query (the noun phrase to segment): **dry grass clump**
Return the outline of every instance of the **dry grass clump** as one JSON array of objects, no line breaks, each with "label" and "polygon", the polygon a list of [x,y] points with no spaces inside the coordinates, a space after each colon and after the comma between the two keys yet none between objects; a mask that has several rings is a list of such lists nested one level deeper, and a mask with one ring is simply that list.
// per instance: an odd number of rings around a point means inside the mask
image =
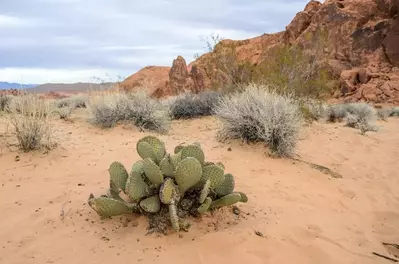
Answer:
[{"label": "dry grass clump", "polygon": [[215,107],[221,97],[221,93],[214,91],[206,91],[198,94],[186,93],[182,95],[176,97],[173,101],[169,101],[170,112],[172,119],[187,119],[199,117],[204,116],[209,116],[213,114],[214,107]]},{"label": "dry grass clump", "polygon": [[86,108],[87,106],[88,97],[83,95],[75,95],[77,96],[73,96],[61,99],[57,101],[56,105],[58,108],[71,107],[72,109],[77,108]]},{"label": "dry grass clump", "polygon": [[161,133],[165,133],[169,130],[170,124],[170,118],[168,109],[157,100],[152,98],[144,91],[137,91],[132,93],[117,93],[103,92],[90,96],[88,106],[91,116],[91,123],[100,127],[105,128],[113,127],[119,122],[129,122],[142,129],[146,129]]},{"label": "dry grass clump", "polygon": [[1,94],[0,95],[0,111],[6,111],[8,108],[11,102],[12,98],[12,96],[11,95]]},{"label": "dry grass clump", "polygon": [[282,96],[273,91],[268,90],[268,87],[251,84],[245,87],[243,93],[236,93],[222,98],[215,109],[215,113],[222,123],[222,127],[218,134],[219,139],[223,140],[228,139],[241,139],[247,142],[265,142],[273,152],[279,156],[292,156],[298,140],[298,135],[303,121],[298,104],[289,96]]},{"label": "dry grass clump", "polygon": [[17,140],[19,148],[25,152],[44,148],[48,150],[55,146],[54,142],[52,140],[52,136],[51,123],[50,119],[53,108],[50,102],[44,100],[35,95],[26,95],[24,96],[14,98],[8,108],[7,112],[8,112],[7,116],[11,129],[11,133]]}]

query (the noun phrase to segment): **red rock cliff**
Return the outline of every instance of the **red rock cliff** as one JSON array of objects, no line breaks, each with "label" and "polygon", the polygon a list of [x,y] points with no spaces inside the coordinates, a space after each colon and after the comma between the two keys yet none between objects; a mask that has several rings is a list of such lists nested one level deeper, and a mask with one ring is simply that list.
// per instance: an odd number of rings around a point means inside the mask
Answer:
[{"label": "red rock cliff", "polygon": [[[323,56],[332,72],[340,81],[334,96],[349,102],[358,101],[399,103],[399,0],[327,0],[322,4],[317,1],[310,1],[302,12],[297,13],[285,31],[272,34],[265,34],[255,38],[237,41],[225,40],[218,44],[215,49],[223,45],[229,45],[233,43],[238,60],[247,60],[253,63],[259,63],[262,59],[261,54],[273,47],[285,44],[298,44],[310,53],[314,49],[312,39],[317,38],[317,30],[326,29],[326,46],[323,51]],[[184,89],[189,89],[196,92],[209,88],[212,80],[216,78],[228,81],[222,73],[210,69],[212,53],[206,53],[187,66],[185,60],[180,56],[174,61],[168,75],[164,74],[152,77],[158,78],[152,94],[160,96],[179,93]],[[140,79],[143,75],[143,69],[126,80],[123,84],[127,84],[129,79]]]}]

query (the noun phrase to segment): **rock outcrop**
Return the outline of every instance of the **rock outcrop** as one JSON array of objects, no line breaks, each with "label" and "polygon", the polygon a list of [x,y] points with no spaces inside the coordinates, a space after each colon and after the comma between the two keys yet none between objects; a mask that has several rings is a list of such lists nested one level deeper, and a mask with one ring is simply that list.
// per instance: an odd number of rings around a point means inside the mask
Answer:
[{"label": "rock outcrop", "polygon": [[[313,53],[315,47],[315,43],[323,40],[322,58],[329,70],[339,81],[333,96],[345,102],[365,101],[376,103],[399,103],[399,0],[326,0],[323,4],[317,1],[310,1],[303,10],[296,15],[284,31],[273,34],[265,34],[255,38],[240,41],[226,40],[220,42],[215,48],[216,51],[222,47],[233,47],[237,60],[249,62],[256,65],[262,62],[264,52],[280,45],[296,44],[304,48],[305,52]],[[187,66],[183,58],[179,56],[174,62],[168,73],[160,75],[159,84],[154,91],[154,96],[162,96],[170,94],[175,94],[187,89],[197,92],[210,88],[215,80],[228,84],[231,80],[227,73],[216,70],[214,63],[215,53],[206,53]],[[134,75],[141,75],[141,71]]]}]

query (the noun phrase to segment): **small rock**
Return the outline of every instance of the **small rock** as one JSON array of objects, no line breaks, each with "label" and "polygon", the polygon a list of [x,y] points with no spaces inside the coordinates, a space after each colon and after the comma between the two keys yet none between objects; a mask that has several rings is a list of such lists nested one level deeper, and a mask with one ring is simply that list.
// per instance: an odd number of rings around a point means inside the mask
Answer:
[{"label": "small rock", "polygon": [[79,183],[78,186],[85,186],[85,184],[81,183]]},{"label": "small rock", "polygon": [[105,241],[109,241],[110,239],[104,236],[100,238]]},{"label": "small rock", "polygon": [[233,206],[232,210],[233,208],[233,213],[236,215],[240,215],[240,210],[237,206]]},{"label": "small rock", "polygon": [[183,235],[181,234],[179,234],[179,238],[183,238]]},{"label": "small rock", "polygon": [[20,185],[16,185],[16,187],[20,187]]},{"label": "small rock", "polygon": [[14,159],[16,161],[20,161],[20,156],[17,155]]},{"label": "small rock", "polygon": [[232,151],[232,148],[230,147],[226,150],[230,152]]}]

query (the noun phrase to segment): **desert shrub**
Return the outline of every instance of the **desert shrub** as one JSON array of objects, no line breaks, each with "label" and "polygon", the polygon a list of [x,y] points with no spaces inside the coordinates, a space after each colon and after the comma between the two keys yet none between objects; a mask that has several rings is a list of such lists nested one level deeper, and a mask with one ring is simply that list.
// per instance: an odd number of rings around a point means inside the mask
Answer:
[{"label": "desert shrub", "polygon": [[221,94],[215,91],[207,91],[197,94],[187,93],[177,97],[170,105],[170,112],[173,119],[186,119],[198,117],[203,116],[208,116],[212,115],[214,108],[219,101]]},{"label": "desert shrub", "polygon": [[136,92],[132,93],[104,93],[92,96],[89,101],[89,109],[92,116],[91,121],[93,124],[104,128],[109,128],[114,126],[119,122],[130,122],[139,128],[151,130],[161,133],[168,131],[170,124],[170,119],[168,109],[157,100],[149,97],[149,95],[143,92]]},{"label": "desert shrub", "polygon": [[[189,216],[200,217],[210,211],[214,211],[226,206],[248,202],[247,194],[235,190],[235,179],[233,175],[228,173],[223,164],[219,162],[215,163],[205,159],[205,155],[200,144],[196,143],[184,146],[178,145],[172,153],[167,153],[165,143],[154,136],[146,136],[138,140],[136,147],[140,159],[135,162],[129,172],[123,164],[117,161],[111,163],[108,170],[110,177],[106,193],[96,197],[92,194],[89,195],[88,204],[102,219],[121,215],[142,214],[149,219],[149,230],[167,234],[170,227],[176,232],[183,231],[187,232],[190,226],[187,221]],[[121,198],[120,193],[124,194]]]},{"label": "desert shrub", "polygon": [[312,121],[317,121],[326,117],[328,113],[328,108],[322,101],[314,100],[308,100],[304,101],[300,100],[300,109],[305,120]]},{"label": "desert shrub", "polygon": [[395,116],[399,117],[399,107],[393,107],[390,112],[390,116]]},{"label": "desert shrub", "polygon": [[352,103],[350,104],[345,104],[344,107],[347,113],[345,117],[346,126],[360,129],[362,133],[369,131],[377,131],[377,127],[376,127],[375,123],[377,119],[377,111],[371,106],[365,103]]},{"label": "desert shrub", "polygon": [[72,114],[74,107],[72,106],[64,106],[66,107],[58,108],[57,107],[56,111],[60,117],[60,119],[66,119]]},{"label": "desert shrub", "polygon": [[391,113],[391,109],[385,108],[380,108],[382,109],[377,109],[377,116],[379,120],[386,121],[390,115]]},{"label": "desert shrub", "polygon": [[26,152],[43,148],[49,149],[54,146],[54,142],[52,142],[52,135],[50,117],[53,110],[51,104],[35,95],[27,95],[13,99],[11,105],[10,103],[8,118],[12,129],[11,133],[14,135],[18,142],[20,149]]},{"label": "desert shrub", "polygon": [[61,99],[57,101],[57,107],[60,108],[67,107],[71,107],[72,109],[77,108],[86,108],[87,106],[87,102],[88,98],[86,96],[80,95],[76,95],[78,96],[73,96]]},{"label": "desert shrub", "polygon": [[329,122],[341,122],[346,117],[347,113],[347,109],[345,104],[333,104],[335,105],[330,105],[330,106],[327,111],[327,118]]},{"label": "desert shrub", "polygon": [[222,98],[215,109],[215,113],[222,123],[222,127],[218,133],[218,137],[222,140],[229,139],[242,139],[247,142],[256,142],[260,141],[268,144],[269,148],[279,156],[290,156],[293,152],[296,146],[299,131],[302,124],[302,117],[298,105],[293,98],[287,95],[283,96],[278,94],[272,90],[268,90],[268,87],[263,87],[251,84],[246,87],[243,92],[230,95]]},{"label": "desert shrub", "polygon": [[0,111],[6,111],[8,108],[11,102],[12,98],[12,96],[3,94],[0,94]]}]

